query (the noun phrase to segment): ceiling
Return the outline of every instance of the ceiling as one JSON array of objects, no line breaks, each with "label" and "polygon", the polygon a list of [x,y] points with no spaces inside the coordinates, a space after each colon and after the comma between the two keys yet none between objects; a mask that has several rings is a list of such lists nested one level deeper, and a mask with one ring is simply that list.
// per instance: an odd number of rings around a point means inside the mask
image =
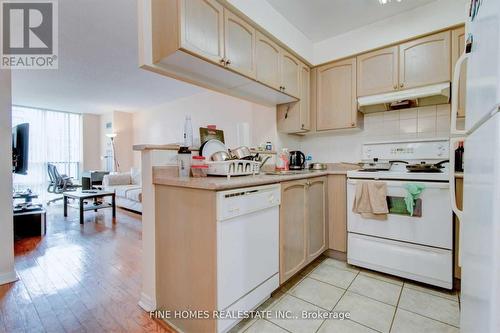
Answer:
[{"label": "ceiling", "polygon": [[355,29],[384,19],[429,3],[433,2],[438,0],[403,0],[401,3],[394,0],[390,3],[381,6],[378,0],[268,0],[267,1],[273,7],[291,23],[304,33],[306,37],[314,42],[318,42]]},{"label": "ceiling", "polygon": [[140,110],[204,91],[200,88],[156,74],[138,68],[137,15],[137,0],[65,0],[59,2],[59,70],[13,70],[12,75],[13,89],[13,104],[65,111],[88,113],[102,113],[115,110],[124,111]]}]

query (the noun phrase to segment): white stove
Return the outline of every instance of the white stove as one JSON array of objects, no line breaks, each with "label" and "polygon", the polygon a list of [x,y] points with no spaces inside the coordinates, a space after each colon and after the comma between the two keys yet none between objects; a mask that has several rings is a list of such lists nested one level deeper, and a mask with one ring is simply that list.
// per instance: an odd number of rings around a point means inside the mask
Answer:
[{"label": "white stove", "polygon": [[[447,139],[433,139],[431,140],[414,141],[382,142],[368,143],[363,145],[362,158],[362,162],[372,162],[376,159],[378,163],[384,163],[392,161],[404,161],[410,164],[419,164],[423,163],[434,164],[438,163],[449,158],[449,143]],[[394,180],[398,179],[402,180],[441,181],[449,181],[449,163],[443,164],[444,168],[439,172],[409,172],[406,168],[407,164],[394,162],[389,170],[371,171],[358,170],[356,171],[349,171],[346,175],[350,178],[390,180]]]},{"label": "white stove", "polygon": [[[408,172],[406,168],[407,164],[394,162],[388,171],[351,171],[347,172],[348,218],[348,244],[347,261],[351,264],[450,289],[452,288],[453,263],[453,232],[451,203],[449,197],[449,163],[444,163],[440,172]],[[374,164],[386,165],[390,161],[403,161],[413,164],[427,163],[434,164],[449,159],[449,145],[447,140],[435,139],[422,141],[386,142],[368,143],[363,146],[363,162],[371,162],[378,159]],[[387,187],[387,198],[389,213],[386,220],[367,218],[352,211],[357,186],[361,182],[370,180],[385,182]],[[415,182],[425,187],[415,203],[419,208],[419,214],[410,214],[405,209],[401,210],[401,205],[408,194],[407,185]]]}]

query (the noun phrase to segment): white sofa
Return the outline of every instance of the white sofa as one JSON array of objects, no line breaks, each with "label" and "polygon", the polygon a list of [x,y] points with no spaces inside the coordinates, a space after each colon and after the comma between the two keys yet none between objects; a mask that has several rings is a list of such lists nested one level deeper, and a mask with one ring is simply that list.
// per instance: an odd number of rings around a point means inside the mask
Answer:
[{"label": "white sofa", "polygon": [[142,194],[141,175],[140,171],[133,169],[129,172],[123,173],[117,173],[104,176],[103,181],[103,188],[107,191],[114,191],[116,196],[116,205],[137,212],[142,213]]}]

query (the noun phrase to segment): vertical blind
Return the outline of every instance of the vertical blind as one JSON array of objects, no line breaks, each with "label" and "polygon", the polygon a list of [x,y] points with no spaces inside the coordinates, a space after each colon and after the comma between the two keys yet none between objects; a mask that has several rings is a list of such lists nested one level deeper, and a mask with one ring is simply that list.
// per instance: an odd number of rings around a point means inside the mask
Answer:
[{"label": "vertical blind", "polygon": [[29,123],[29,150],[28,171],[27,175],[14,175],[14,189],[19,190],[30,188],[37,194],[43,195],[46,190],[48,183],[47,164],[51,163],[55,164],[59,172],[75,178],[76,181],[79,177],[80,167],[82,161],[81,124],[81,115],[77,114],[16,106],[12,106],[13,126],[23,123]]}]

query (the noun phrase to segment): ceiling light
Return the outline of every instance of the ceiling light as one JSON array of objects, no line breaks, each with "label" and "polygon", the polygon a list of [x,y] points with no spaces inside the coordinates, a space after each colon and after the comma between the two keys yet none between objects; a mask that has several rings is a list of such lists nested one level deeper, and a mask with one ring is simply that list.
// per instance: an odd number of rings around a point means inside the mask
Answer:
[{"label": "ceiling light", "polygon": [[[384,5],[388,3],[392,2],[392,0],[378,0],[380,4]],[[396,0],[397,2],[401,2],[403,0]]]}]

